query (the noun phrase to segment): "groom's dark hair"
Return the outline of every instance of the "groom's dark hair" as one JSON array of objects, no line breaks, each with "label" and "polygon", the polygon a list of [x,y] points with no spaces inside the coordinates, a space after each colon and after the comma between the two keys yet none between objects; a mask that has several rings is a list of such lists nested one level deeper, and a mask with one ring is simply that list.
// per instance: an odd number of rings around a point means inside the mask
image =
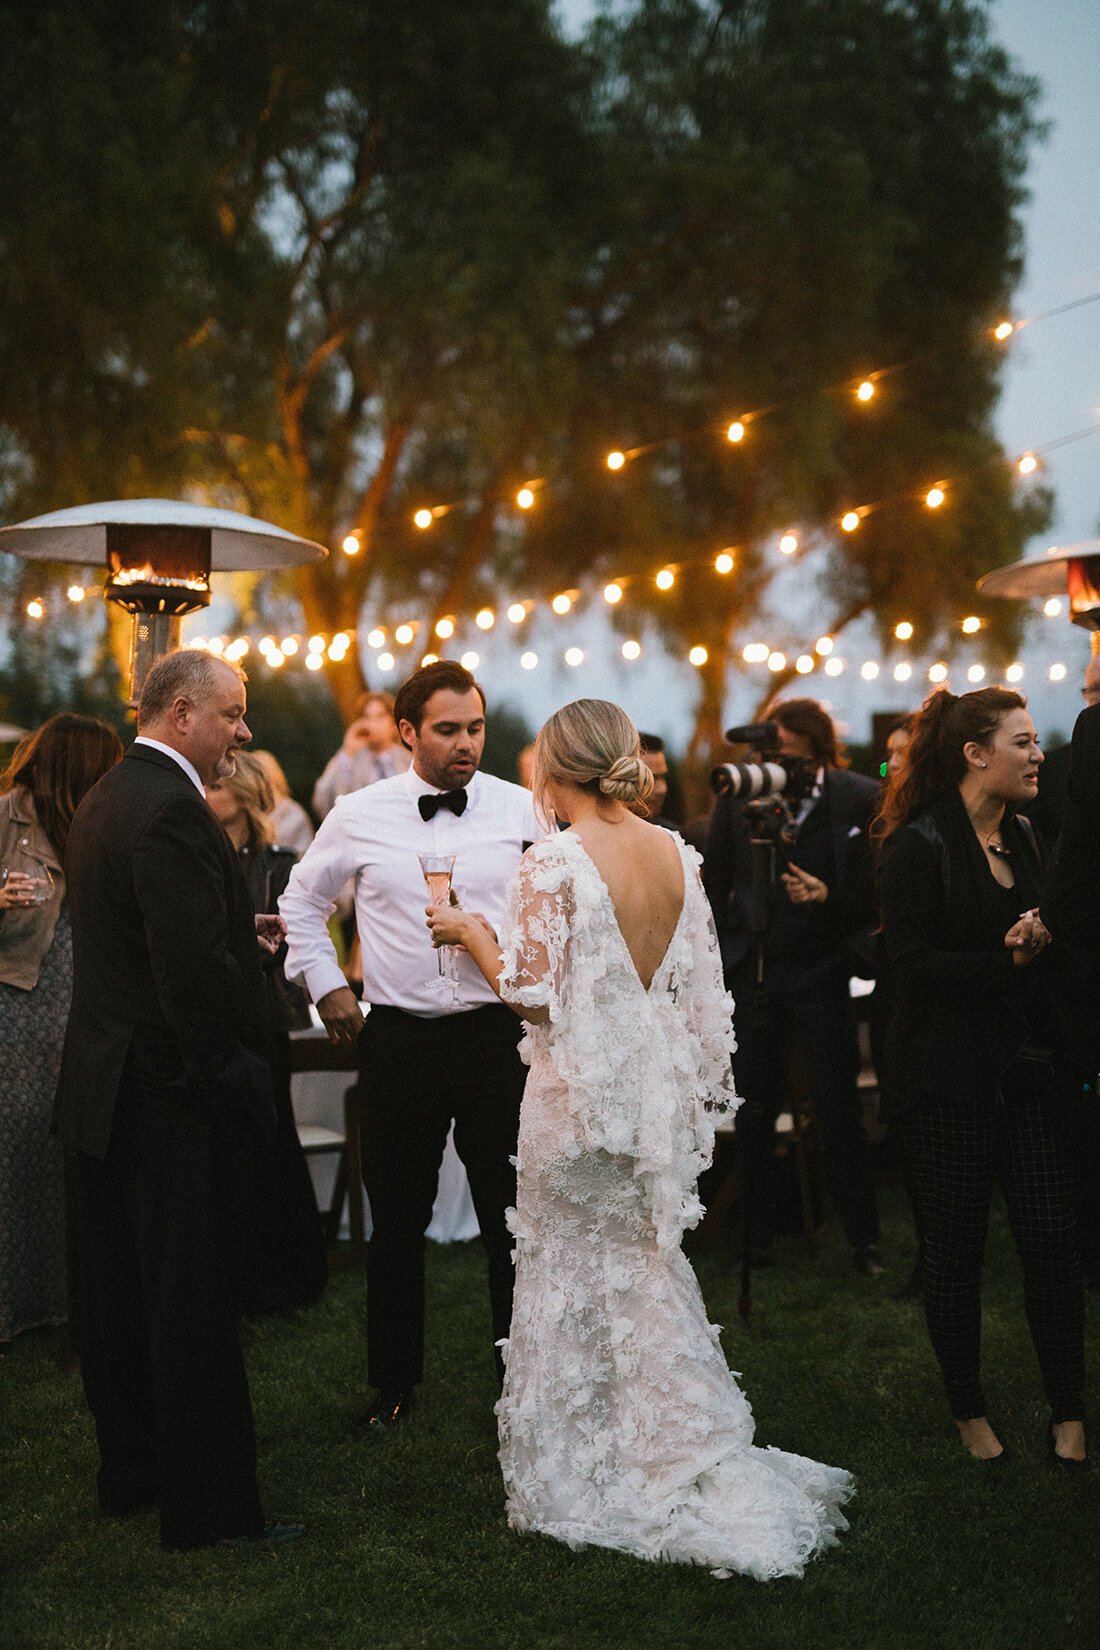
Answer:
[{"label": "groom's dark hair", "polygon": [[450,690],[464,695],[475,688],[481,700],[483,712],[487,709],[484,691],[474,677],[464,666],[453,660],[439,660],[416,671],[398,690],[393,709],[394,718],[398,725],[407,720],[419,732],[427,700],[438,690]]}]

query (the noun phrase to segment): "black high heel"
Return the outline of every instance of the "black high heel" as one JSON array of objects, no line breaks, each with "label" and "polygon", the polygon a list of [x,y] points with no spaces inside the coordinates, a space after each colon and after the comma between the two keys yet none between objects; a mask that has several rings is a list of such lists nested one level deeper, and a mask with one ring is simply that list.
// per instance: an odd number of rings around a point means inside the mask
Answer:
[{"label": "black high heel", "polygon": [[1051,1465],[1056,1471],[1073,1476],[1093,1471],[1093,1463],[1087,1455],[1080,1459],[1059,1455],[1056,1449],[1054,1429],[1054,1421],[1049,1421],[1047,1431],[1048,1456]]}]

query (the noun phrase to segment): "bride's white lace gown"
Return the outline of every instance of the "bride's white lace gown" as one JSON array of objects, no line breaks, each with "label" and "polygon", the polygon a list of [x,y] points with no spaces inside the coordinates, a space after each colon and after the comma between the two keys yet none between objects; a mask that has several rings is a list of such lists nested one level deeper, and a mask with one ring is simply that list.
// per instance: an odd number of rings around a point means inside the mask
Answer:
[{"label": "bride's white lace gown", "polygon": [[512,894],[500,986],[505,1000],[549,1008],[549,1024],[529,1027],[521,1051],[531,1067],[522,1108],[518,1155],[515,1304],[498,1416],[509,1523],[569,1542],[614,1547],[645,1558],[685,1561],[765,1579],[801,1575],[805,1562],[848,1526],[839,1509],[854,1487],[848,1473],[777,1449],[754,1448],[752,1411],[730,1372],[679,1239],[701,1216],[696,1179],[712,1158],[714,1125],[737,1106],[730,1068],[732,1004],[722,985],[716,939],[697,871],[699,856],[677,837],[684,869],[685,901],[672,943],[646,991],[626,947],[604,882],[576,836],[568,831],[542,841],[525,854]]}]

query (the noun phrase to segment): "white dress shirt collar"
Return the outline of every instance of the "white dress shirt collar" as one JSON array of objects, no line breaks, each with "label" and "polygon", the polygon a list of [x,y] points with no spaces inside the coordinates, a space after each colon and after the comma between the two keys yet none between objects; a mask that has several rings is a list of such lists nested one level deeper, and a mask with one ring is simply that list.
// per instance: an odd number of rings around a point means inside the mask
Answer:
[{"label": "white dress shirt collar", "polygon": [[[418,774],[414,765],[406,769],[405,778],[410,794],[414,800],[423,795],[437,796],[449,793],[443,791],[438,787],[429,783]],[[466,785],[454,789],[465,789],[467,797],[466,813],[470,813],[475,807],[479,791],[479,773],[476,769]]]},{"label": "white dress shirt collar", "polygon": [[147,736],[138,735],[133,742],[136,745],[144,745],[156,750],[173,759],[191,780],[205,800],[206,791],[197,771],[191,762],[175,748]]}]

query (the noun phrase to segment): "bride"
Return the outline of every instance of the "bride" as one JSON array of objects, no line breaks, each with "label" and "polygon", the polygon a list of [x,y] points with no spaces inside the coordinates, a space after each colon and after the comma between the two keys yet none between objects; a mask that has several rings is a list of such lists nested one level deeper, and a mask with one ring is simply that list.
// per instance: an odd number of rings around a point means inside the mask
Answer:
[{"label": "bride", "polygon": [[695,1182],[712,1157],[714,1125],[738,1106],[731,1079],[731,1001],[723,990],[715,935],[697,871],[698,857],[679,837],[636,816],[653,782],[629,717],[608,701],[579,700],[558,711],[540,731],[535,749],[534,794],[544,814],[572,822],[525,853],[511,890],[508,922],[499,944],[482,919],[457,909],[428,908],[434,942],[463,944],[499,995],[530,1025],[521,1050],[531,1069],[522,1106],[518,1154],[515,1302],[498,1417],[509,1523],[575,1545],[590,1544],[767,1579],[801,1575],[806,1562],[848,1526],[839,1508],[853,1490],[848,1473],[778,1449],[754,1447],[752,1411],[729,1371],[679,1239],[702,1215]]}]

